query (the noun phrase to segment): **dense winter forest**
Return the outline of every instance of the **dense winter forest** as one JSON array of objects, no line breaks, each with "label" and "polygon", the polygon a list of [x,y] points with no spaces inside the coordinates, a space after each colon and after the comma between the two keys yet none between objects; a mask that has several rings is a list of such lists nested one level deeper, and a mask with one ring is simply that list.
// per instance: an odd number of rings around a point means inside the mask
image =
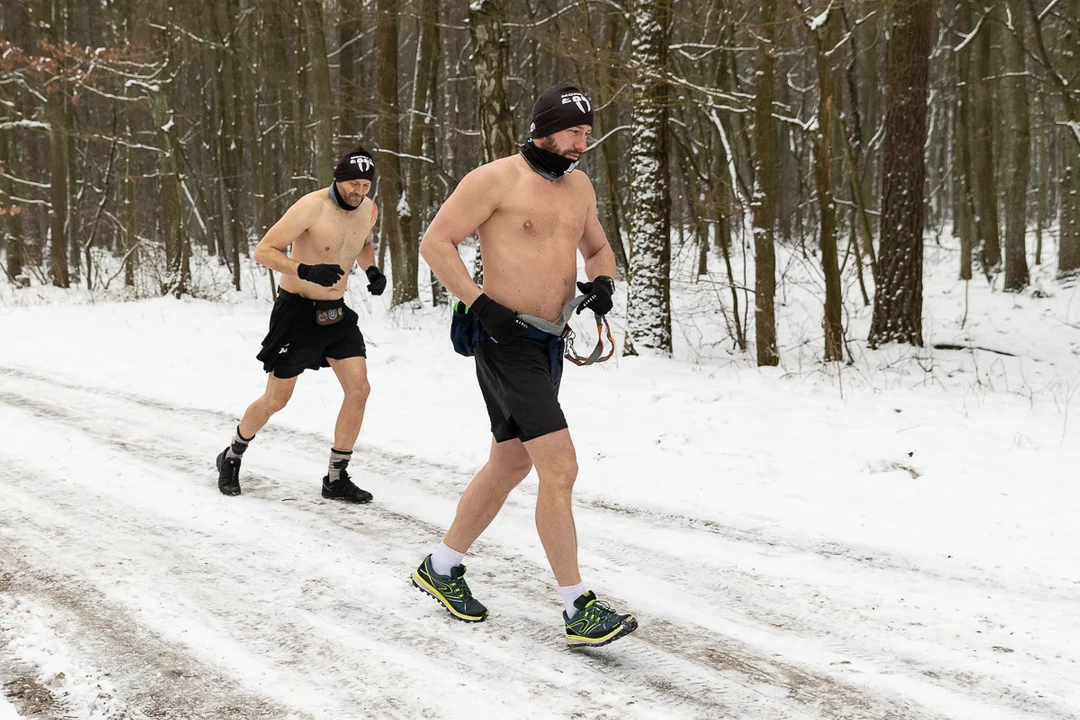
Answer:
[{"label": "dense winter forest", "polygon": [[242,257],[299,195],[328,184],[335,158],[358,143],[378,158],[378,263],[391,268],[394,304],[443,299],[437,284],[420,273],[418,242],[439,204],[466,172],[485,161],[512,153],[526,134],[529,110],[538,91],[562,79],[577,82],[598,109],[591,149],[582,163],[597,187],[599,211],[629,290],[629,346],[669,353],[671,257],[692,254],[696,271],[727,278],[715,310],[726,314],[732,341],[763,365],[777,364],[775,305],[778,248],[801,254],[821,267],[825,359],[844,359],[843,292],[874,308],[869,344],[897,341],[921,345],[923,243],[956,242],[956,276],[1018,293],[1027,287],[1030,263],[1055,263],[1062,277],[1080,270],[1080,6],[1073,0],[408,0],[14,0],[0,10],[0,259],[7,282],[128,288],[132,297],[206,292],[191,276],[192,258],[209,258],[228,267],[240,289]]}]

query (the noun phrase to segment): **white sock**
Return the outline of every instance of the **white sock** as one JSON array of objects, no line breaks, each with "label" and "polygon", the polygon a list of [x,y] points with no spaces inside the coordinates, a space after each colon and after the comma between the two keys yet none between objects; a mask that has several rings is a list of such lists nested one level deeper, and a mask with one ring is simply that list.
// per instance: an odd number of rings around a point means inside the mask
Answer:
[{"label": "white sock", "polygon": [[567,587],[559,587],[558,589],[564,603],[567,616],[572,617],[579,610],[574,604],[575,600],[585,593],[585,587],[582,582],[576,585]]},{"label": "white sock", "polygon": [[456,551],[449,547],[442,541],[432,554],[432,568],[436,574],[445,576],[450,574],[451,568],[462,564],[463,559],[466,553]]}]

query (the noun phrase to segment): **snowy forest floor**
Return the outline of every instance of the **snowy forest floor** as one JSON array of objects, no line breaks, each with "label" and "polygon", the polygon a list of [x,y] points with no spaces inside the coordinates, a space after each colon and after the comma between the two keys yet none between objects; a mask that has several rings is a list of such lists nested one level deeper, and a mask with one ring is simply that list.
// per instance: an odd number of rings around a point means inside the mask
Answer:
[{"label": "snowy forest floor", "polygon": [[[536,476],[527,479],[467,558],[472,589],[492,611],[485,624],[456,623],[409,584],[409,573],[441,538],[463,489],[487,455],[489,430],[471,362],[451,353],[446,310],[429,306],[388,309],[388,298],[369,298],[356,272],[348,296],[367,339],[372,396],[352,465],[354,479],[376,497],[369,507],[342,506],[319,497],[341,392],[331,372],[305,373],[290,404],[256,438],[244,460],[240,498],[218,494],[213,463],[246,405],[261,393],[265,379],[254,356],[267,325],[269,286],[264,273],[245,265],[246,293],[221,292],[217,301],[163,298],[119,303],[111,293],[0,286],[0,718],[237,718],[849,718],[1080,719],[1080,288],[1039,267],[1029,292],[996,293],[980,278],[969,289],[955,279],[955,251],[928,243],[924,317],[927,348],[864,346],[870,316],[848,271],[844,278],[851,365],[821,364],[821,272],[795,252],[781,257],[778,305],[782,367],[762,370],[732,347],[716,303],[731,301],[719,275],[692,283],[688,257],[679,256],[673,288],[676,358],[618,357],[603,366],[567,368],[561,394],[582,467],[574,496],[583,576],[600,595],[639,617],[640,631],[605,649],[572,653],[562,645],[558,595],[533,523]],[[620,344],[625,314],[612,316]]]}]

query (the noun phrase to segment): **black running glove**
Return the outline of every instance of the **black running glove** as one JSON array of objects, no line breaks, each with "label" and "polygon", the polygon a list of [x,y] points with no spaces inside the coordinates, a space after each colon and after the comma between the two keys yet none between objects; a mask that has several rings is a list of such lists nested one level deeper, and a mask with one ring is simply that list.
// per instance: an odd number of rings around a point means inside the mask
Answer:
[{"label": "black running glove", "polygon": [[336,284],[345,273],[343,269],[337,264],[323,264],[309,265],[301,263],[297,268],[297,275],[300,279],[320,285],[324,287],[331,287]]},{"label": "black running glove", "polygon": [[473,303],[471,310],[477,317],[488,334],[497,342],[510,342],[520,337],[527,331],[528,327],[526,323],[520,319],[514,311],[492,300],[482,292]]},{"label": "black running glove", "polygon": [[588,297],[579,305],[576,311],[578,315],[587,308],[602,316],[611,311],[613,307],[612,295],[614,291],[614,281],[610,276],[602,275],[589,282],[577,282],[577,288]]},{"label": "black running glove", "polygon": [[381,295],[385,290],[387,283],[387,277],[381,272],[377,266],[373,265],[366,269],[366,274],[369,281],[367,288],[370,293],[375,296]]}]

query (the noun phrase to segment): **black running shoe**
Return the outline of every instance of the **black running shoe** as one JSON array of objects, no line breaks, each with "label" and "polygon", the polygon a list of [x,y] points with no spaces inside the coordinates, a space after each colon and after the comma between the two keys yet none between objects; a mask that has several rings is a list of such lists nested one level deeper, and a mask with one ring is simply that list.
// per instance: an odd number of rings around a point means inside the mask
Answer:
[{"label": "black running shoe", "polygon": [[235,496],[241,494],[241,489],[239,481],[239,471],[241,463],[240,458],[229,458],[227,455],[229,448],[225,448],[216,458],[216,466],[219,473],[218,486],[221,493],[228,496]]},{"label": "black running shoe", "polygon": [[449,575],[439,575],[432,569],[430,554],[423,562],[412,575],[412,583],[422,591],[430,595],[440,602],[452,615],[461,620],[469,622],[481,622],[487,617],[487,608],[473,597],[468,585],[463,577],[466,570],[464,564],[452,567]]},{"label": "black running shoe", "polygon": [[339,479],[330,484],[329,475],[324,476],[322,484],[322,498],[340,500],[344,502],[360,504],[369,503],[373,498],[372,494],[356,486],[351,480],[347,472],[342,469]]},{"label": "black running shoe", "polygon": [[593,591],[588,591],[574,601],[577,612],[571,618],[564,612],[567,645],[572,648],[583,647],[599,647],[610,643],[636,630],[639,623],[629,614],[620,615],[598,601]]}]

